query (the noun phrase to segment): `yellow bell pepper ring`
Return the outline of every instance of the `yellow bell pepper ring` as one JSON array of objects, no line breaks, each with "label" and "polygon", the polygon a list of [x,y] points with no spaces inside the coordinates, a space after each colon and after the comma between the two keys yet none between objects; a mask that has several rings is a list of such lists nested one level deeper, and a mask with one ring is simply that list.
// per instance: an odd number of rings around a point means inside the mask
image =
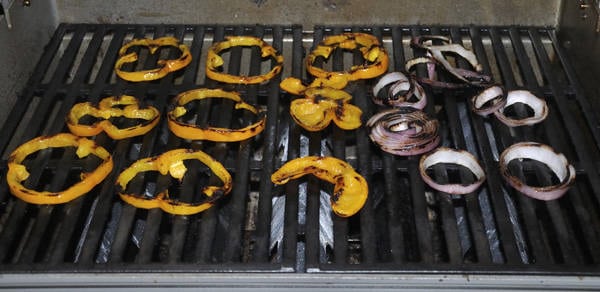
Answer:
[{"label": "yellow bell pepper ring", "polygon": [[[120,77],[128,81],[136,82],[156,80],[161,78],[172,72],[179,70],[185,67],[191,62],[192,58],[189,48],[185,44],[181,44],[178,39],[171,37],[163,37],[155,39],[135,39],[121,47],[119,51],[119,57],[115,64],[115,73]],[[139,46],[148,47],[150,54],[155,54],[160,47],[174,47],[181,51],[181,55],[177,59],[167,60],[161,60],[157,61],[158,68],[146,70],[128,72],[121,69],[123,65],[133,63],[138,60],[138,54],[134,52],[130,53],[127,53],[128,48]]]},{"label": "yellow bell pepper ring", "polygon": [[[68,127],[73,134],[80,136],[94,136],[104,131],[113,139],[118,140],[143,135],[156,126],[160,118],[160,112],[155,108],[151,106],[144,108],[139,107],[138,101],[134,96],[123,95],[117,97],[113,96],[102,99],[97,107],[88,102],[75,104],[70,111],[66,120]],[[112,123],[109,119],[123,117],[129,119],[140,119],[145,121],[140,124],[125,128],[119,128]],[[81,124],[80,121],[84,116],[89,116],[101,119],[101,120],[91,125]]]},{"label": "yellow bell pepper ring", "polygon": [[[207,57],[206,70],[206,74],[208,78],[222,82],[233,84],[257,84],[265,82],[275,77],[281,72],[283,64],[283,56],[278,53],[276,49],[266,43],[262,39],[250,36],[228,36],[225,40],[214,44],[209,48]],[[270,71],[262,75],[249,76],[237,75],[233,75],[220,72],[219,69],[224,63],[224,59],[220,56],[221,52],[236,46],[250,47],[254,46],[259,47],[261,51],[261,57],[264,58],[271,57],[276,63]]]},{"label": "yellow bell pepper ring", "polygon": [[[73,200],[89,192],[97,185],[106,178],[113,168],[113,163],[112,158],[109,152],[91,140],[73,135],[69,133],[62,133],[51,136],[43,136],[35,138],[21,145],[14,150],[9,157],[8,162],[8,172],[6,177],[11,193],[25,202],[35,204],[62,204]],[[28,156],[40,150],[48,148],[64,148],[66,147],[77,147],[76,154],[79,158],[84,158],[91,154],[100,158],[102,162],[98,167],[91,172],[81,174],[81,180],[65,190],[56,192],[30,190],[21,183],[29,177],[29,173],[26,168],[22,163]]]},{"label": "yellow bell pepper ring", "polygon": [[[167,113],[169,129],[177,136],[184,139],[197,140],[206,140],[218,142],[233,142],[245,140],[254,137],[263,131],[266,121],[266,112],[260,111],[253,106],[243,101],[239,93],[226,91],[219,89],[213,89],[202,88],[184,92],[175,97],[174,102],[175,108]],[[191,101],[206,99],[208,98],[223,98],[231,100],[235,102],[235,109],[243,109],[251,112],[259,117],[258,121],[253,124],[247,126],[239,129],[234,129],[208,126],[204,127],[186,123],[178,119],[188,112],[184,106]]]},{"label": "yellow bell pepper ring", "polygon": [[[362,79],[368,79],[376,77],[384,73],[388,70],[389,62],[389,57],[386,51],[376,37],[372,35],[364,33],[342,33],[344,34],[330,36],[324,39],[307,57],[305,61],[308,73],[318,78],[336,80],[336,83],[343,83],[342,80],[351,81]],[[314,65],[315,61],[320,57],[328,59],[336,48],[347,50],[359,50],[365,60],[365,64],[352,66],[348,71],[327,71]]]},{"label": "yellow bell pepper ring", "polygon": [[[164,153],[158,156],[142,159],[135,162],[129,167],[121,172],[117,180],[117,184],[121,190],[119,194],[122,200],[129,204],[138,208],[148,209],[159,208],[168,213],[176,215],[190,215],[199,213],[213,206],[217,200],[226,195],[232,190],[232,177],[223,165],[207,154],[199,150],[185,149],[176,149]],[[149,197],[138,194],[126,193],[127,184],[140,172],[157,171],[163,175],[168,175],[181,181],[186,173],[187,169],[184,163],[185,160],[198,160],[205,164],[224,184],[221,186],[206,186],[201,190],[207,198],[199,202],[188,203],[173,199],[169,197],[168,189],[162,192],[153,197]]]}]

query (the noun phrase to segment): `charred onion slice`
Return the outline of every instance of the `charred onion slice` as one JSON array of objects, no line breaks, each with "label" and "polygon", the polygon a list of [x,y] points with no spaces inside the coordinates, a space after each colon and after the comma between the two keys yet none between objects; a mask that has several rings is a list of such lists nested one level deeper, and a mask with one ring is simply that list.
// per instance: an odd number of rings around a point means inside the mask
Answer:
[{"label": "charred onion slice", "polygon": [[479,115],[484,116],[497,111],[505,106],[507,101],[503,91],[502,87],[495,85],[497,86],[492,86],[485,89],[481,92],[471,98],[471,103],[473,111]]},{"label": "charred onion slice", "polygon": [[[118,140],[145,134],[155,127],[160,118],[160,112],[155,108],[150,106],[142,109],[139,106],[138,100],[132,96],[124,95],[117,97],[112,96],[102,99],[97,107],[88,102],[75,104],[71,109],[67,117],[67,125],[72,133],[81,136],[94,136],[104,131],[113,139]],[[145,121],[144,123],[125,128],[119,128],[112,123],[109,119],[123,117],[129,119],[140,119]],[[102,120],[90,125],[80,124],[80,120],[86,116],[90,116]]]},{"label": "charred onion slice", "polygon": [[[219,142],[230,142],[246,140],[259,134],[264,128],[266,120],[266,116],[264,112],[260,112],[253,106],[243,101],[237,92],[230,92],[219,89],[212,89],[202,88],[184,92],[176,96],[174,100],[175,108],[167,113],[169,129],[177,136],[181,138],[193,140],[207,140]],[[179,121],[178,119],[187,113],[187,109],[183,106],[194,100],[201,100],[207,98],[224,98],[236,102],[235,109],[243,109],[262,117],[255,123],[240,129],[234,129],[214,127],[200,127],[194,124],[190,124]]]},{"label": "charred onion slice", "polygon": [[[439,191],[451,194],[458,194],[456,195],[471,193],[478,189],[485,179],[485,174],[483,169],[475,157],[470,153],[466,151],[453,149],[444,147],[441,147],[428,154],[423,155],[420,160],[419,168],[421,176],[426,183],[431,187]],[[445,163],[459,165],[466,167],[475,175],[476,181],[470,184],[444,184],[438,183],[428,175],[426,170],[430,167],[440,163]]]},{"label": "charred onion slice", "polygon": [[[336,80],[343,83],[344,82],[362,79],[368,79],[376,77],[386,72],[388,68],[389,60],[388,54],[375,36],[363,33],[342,33],[344,34],[330,36],[321,41],[312,51],[306,59],[306,66],[309,73],[314,76],[319,78]],[[328,59],[336,48],[347,50],[359,50],[365,60],[365,64],[352,66],[349,71],[328,71],[314,66],[315,61],[320,57]]]},{"label": "charred onion slice", "polygon": [[341,217],[348,217],[354,215],[362,208],[366,201],[368,194],[368,185],[365,179],[358,173],[346,162],[336,158],[330,157],[311,156],[307,157],[297,158],[287,162],[282,167],[272,174],[271,179],[274,184],[281,185],[286,183],[290,180],[302,177],[307,174],[312,174],[318,178],[326,181],[335,185],[333,193],[331,196],[331,206],[335,214]]},{"label": "charred onion slice", "polygon": [[[135,39],[121,47],[119,51],[119,57],[115,64],[115,71],[117,75],[123,79],[134,82],[149,81],[159,79],[165,76],[169,73],[182,69],[190,63],[192,59],[189,49],[185,44],[179,43],[178,39],[171,37],[163,37],[156,39]],[[169,60],[160,60],[156,63],[161,67],[153,69],[129,72],[120,70],[123,65],[136,62],[138,59],[138,54],[134,52],[130,53],[127,53],[128,48],[139,46],[147,47],[150,53],[151,54],[155,54],[160,47],[173,47],[178,49],[181,51],[181,55],[177,59]]]},{"label": "charred onion slice", "polygon": [[[225,38],[225,40],[214,44],[209,48],[207,57],[206,72],[207,77],[222,82],[234,84],[256,84],[268,81],[281,72],[283,64],[283,56],[278,53],[276,49],[259,38],[248,36],[229,36]],[[227,74],[218,71],[220,67],[224,64],[224,59],[220,56],[221,52],[236,46],[250,47],[255,46],[261,49],[261,57],[264,58],[271,57],[276,63],[270,71],[263,75],[249,76],[242,76]]]},{"label": "charred onion slice", "polygon": [[[480,73],[482,70],[482,66],[478,61],[475,55],[472,51],[468,50],[459,44],[452,44],[449,38],[442,36],[426,36],[416,37],[411,40],[411,47],[422,49],[427,51],[426,57],[420,57],[407,61],[405,68],[407,72],[411,72],[415,65],[424,63],[428,65],[428,78],[419,78],[419,81],[438,87],[447,88],[452,88],[463,87],[468,85],[477,86],[484,86],[490,82],[491,77]],[[445,70],[462,82],[462,83],[443,82],[436,80],[434,71],[437,64],[441,64]],[[468,61],[474,70],[461,69],[453,66],[445,57],[443,53],[452,53]],[[434,45],[432,41],[442,41],[442,45]]]},{"label": "charred onion slice", "polygon": [[[513,188],[526,195],[539,200],[553,200],[562,197],[575,180],[576,173],[574,167],[569,163],[564,155],[555,151],[554,149],[547,145],[534,142],[522,142],[513,145],[503,151],[500,157],[500,167],[501,173],[504,178]],[[559,179],[559,183],[555,185],[539,187],[530,186],[516,176],[512,175],[508,167],[509,163],[516,159],[529,159],[541,162],[549,167]]]},{"label": "charred onion slice", "polygon": [[[21,145],[12,152],[8,160],[8,171],[6,179],[12,194],[26,202],[34,204],[59,204],[68,202],[77,198],[90,191],[106,177],[111,171],[113,167],[113,162],[110,153],[103,148],[91,140],[73,135],[68,133],[62,133],[52,136],[43,136],[35,138]],[[26,180],[30,174],[22,163],[29,155],[46,148],[64,148],[67,147],[76,147],[76,155],[80,158],[84,158],[91,154],[95,155],[102,160],[101,164],[91,172],[81,174],[81,180],[63,191],[58,192],[38,191],[29,189],[22,185],[22,182]]]},{"label": "charred onion slice", "polygon": [[[524,90],[516,90],[508,92],[505,105],[494,113],[499,120],[508,126],[513,127],[536,124],[544,120],[547,116],[548,112],[548,108],[545,100],[541,99],[534,95],[530,91]],[[523,103],[530,107],[534,112],[533,116],[531,117],[520,119],[515,119],[508,117],[504,114],[504,109],[516,103]]]},{"label": "charred onion slice", "polygon": [[[386,105],[396,107],[412,107],[418,109],[423,109],[427,102],[425,91],[414,79],[408,77],[400,72],[390,72],[381,77],[381,78],[373,88],[373,102],[379,105]],[[411,102],[410,99],[416,99],[416,102]]]},{"label": "charred onion slice", "polygon": [[383,150],[394,155],[407,156],[417,155],[428,152],[435,148],[439,144],[440,140],[438,133],[438,120],[429,118],[424,112],[413,108],[405,107],[401,108],[396,108],[380,112],[371,117],[367,123],[370,128],[370,139]]},{"label": "charred onion slice", "polygon": [[348,103],[352,96],[344,91],[326,87],[312,87],[304,91],[305,98],[301,98],[293,100],[290,106],[290,113],[295,121],[306,130],[311,131],[319,131],[327,127],[332,120],[339,127],[345,130],[351,130],[360,127],[362,111],[357,107]]},{"label": "charred onion slice", "polygon": [[[120,196],[122,200],[138,208],[148,209],[159,208],[168,213],[178,215],[192,215],[203,211],[211,207],[216,201],[230,192],[232,187],[232,177],[223,165],[204,152],[198,150],[186,149],[176,149],[164,153],[158,156],[142,159],[135,162],[121,173],[117,179],[117,183],[121,189]],[[184,160],[198,160],[205,164],[224,184],[221,186],[204,186],[201,191],[206,195],[207,199],[201,202],[188,203],[171,199],[167,190],[158,194],[154,197],[149,197],[137,194],[130,194],[125,192],[128,184],[139,172],[157,171],[163,175],[168,175],[181,181],[188,170],[184,164]]]}]

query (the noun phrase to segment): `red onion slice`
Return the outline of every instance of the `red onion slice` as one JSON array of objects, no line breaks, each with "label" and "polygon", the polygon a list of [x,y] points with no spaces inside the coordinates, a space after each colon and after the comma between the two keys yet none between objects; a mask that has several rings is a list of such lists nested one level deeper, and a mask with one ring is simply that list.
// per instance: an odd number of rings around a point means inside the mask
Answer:
[{"label": "red onion slice", "polygon": [[[576,173],[574,167],[570,164],[562,153],[559,153],[549,146],[544,144],[533,142],[522,142],[513,145],[504,150],[500,157],[500,171],[507,183],[520,192],[530,197],[545,201],[557,199],[563,196],[575,179]],[[529,186],[519,178],[511,174],[508,168],[509,162],[515,159],[529,159],[538,161],[548,166],[555,174],[559,180],[559,184],[540,187]]]},{"label": "red onion slice", "polygon": [[[502,87],[496,85],[491,87],[487,88],[480,93],[473,97],[472,96],[471,102],[472,108],[475,113],[479,115],[484,116],[497,111],[502,108],[506,105],[506,98],[503,91]],[[485,106],[487,102],[488,106]]]},{"label": "red onion slice", "polygon": [[[484,181],[486,176],[483,169],[475,157],[470,153],[466,151],[453,149],[444,147],[440,147],[434,151],[421,157],[419,168],[421,176],[426,183],[432,188],[442,192],[459,195],[464,194],[471,193],[478,189]],[[469,169],[475,176],[477,180],[470,184],[442,184],[438,183],[427,174],[426,170],[430,167],[440,163],[446,163],[460,165]]]},{"label": "red onion slice", "polygon": [[[395,107],[412,107],[418,109],[423,109],[427,103],[427,98],[424,89],[413,79],[408,77],[400,72],[392,72],[383,76],[376,84],[373,88],[373,102],[379,105],[387,105]],[[417,99],[413,102],[408,100],[412,99]],[[387,88],[389,90],[383,90]]]},{"label": "red onion slice", "polygon": [[[541,99],[534,95],[530,91],[524,90],[514,90],[507,93],[506,103],[503,108],[498,109],[494,114],[499,120],[508,126],[513,127],[536,124],[544,120],[547,116],[548,112],[548,108],[545,100]],[[504,109],[516,103],[523,103],[530,107],[534,112],[534,116],[521,119],[515,119],[508,117],[504,114]]]},{"label": "red onion slice", "polygon": [[371,117],[367,123],[370,128],[370,139],[379,146],[382,150],[395,155],[406,156],[416,155],[428,152],[435,148],[439,143],[440,139],[438,133],[438,121],[434,119],[430,119],[424,112],[410,107],[401,107],[380,112]]}]

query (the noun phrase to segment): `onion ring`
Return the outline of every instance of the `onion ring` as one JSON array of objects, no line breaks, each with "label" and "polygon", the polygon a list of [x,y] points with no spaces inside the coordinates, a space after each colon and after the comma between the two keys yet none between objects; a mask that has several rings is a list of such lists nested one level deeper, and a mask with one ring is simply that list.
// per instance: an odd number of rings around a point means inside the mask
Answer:
[{"label": "onion ring", "polygon": [[[534,95],[530,91],[524,90],[516,90],[512,91],[509,91],[506,98],[506,104],[501,108],[494,112],[495,116],[502,122],[508,126],[513,127],[536,124],[542,121],[547,117],[548,111],[548,107],[545,100],[541,99]],[[534,112],[534,116],[521,119],[515,119],[508,117],[504,114],[504,109],[516,103],[522,103],[532,108]]]},{"label": "onion ring", "polygon": [[[168,112],[168,128],[177,136],[184,139],[199,140],[206,140],[218,142],[233,142],[245,140],[253,137],[261,133],[265,126],[266,120],[266,116],[263,111],[259,111],[253,106],[243,101],[237,92],[230,92],[219,89],[213,89],[202,88],[184,92],[176,96],[174,100],[174,109]],[[183,122],[177,119],[188,113],[184,105],[194,100],[206,99],[207,98],[224,98],[236,102],[235,109],[243,109],[262,117],[255,123],[240,129],[234,129],[215,127],[200,127],[196,125]]]},{"label": "onion ring", "polygon": [[505,106],[507,101],[506,97],[501,86],[496,85],[487,88],[478,94],[472,97],[471,100],[472,110],[477,114],[482,116],[486,116],[489,114],[497,111]]},{"label": "onion ring", "polygon": [[[423,88],[413,79],[408,77],[400,72],[393,72],[383,75],[373,88],[373,103],[380,105],[387,105],[395,107],[412,107],[418,109],[423,109],[427,103],[427,97]],[[414,96],[418,100],[414,102],[408,102]],[[388,88],[387,93],[383,89]]]},{"label": "onion ring", "polygon": [[[222,82],[234,84],[256,84],[268,81],[273,78],[281,72],[283,64],[283,56],[277,52],[277,50],[259,38],[248,36],[228,36],[225,41],[218,42],[212,45],[208,51],[206,67],[206,75],[208,78]],[[223,58],[219,55],[221,52],[235,46],[243,46],[248,47],[255,46],[261,49],[261,58],[271,57],[276,63],[270,71],[263,75],[249,76],[240,76],[222,73],[216,70],[224,64]]]},{"label": "onion ring", "polygon": [[[471,193],[478,189],[484,181],[486,176],[483,169],[475,157],[470,153],[466,151],[453,149],[444,147],[441,147],[428,154],[423,155],[420,160],[419,167],[421,176],[426,183],[432,188],[442,192],[459,195],[464,194]],[[469,169],[475,176],[477,180],[472,183],[467,185],[459,183],[457,184],[442,184],[438,183],[427,174],[426,170],[430,167],[439,163],[449,163],[463,166]]]},{"label": "onion ring", "polygon": [[[452,44],[449,38],[442,36],[426,36],[416,37],[411,40],[411,47],[426,50],[427,54],[426,57],[420,57],[407,61],[405,68],[407,72],[411,72],[414,66],[418,64],[427,63],[429,73],[427,78],[418,78],[419,81],[436,87],[449,88],[457,88],[469,86],[486,86],[491,80],[491,76],[480,73],[482,70],[482,66],[478,61],[475,55],[472,51],[468,50],[459,44]],[[469,70],[455,67],[445,58],[444,53],[452,53],[459,56],[468,61],[474,70]],[[463,83],[442,82],[435,79],[435,65],[441,64],[444,69],[456,78]],[[443,41],[443,45],[432,45],[433,40]]]},{"label": "onion ring", "polygon": [[379,146],[382,150],[392,154],[403,156],[409,156],[416,155],[428,152],[437,147],[440,141],[438,130],[439,124],[437,120],[429,118],[424,112],[410,107],[404,107],[386,110],[378,113],[371,117],[367,123],[370,128],[369,136],[373,142]]},{"label": "onion ring", "polygon": [[[501,173],[507,183],[520,192],[528,196],[536,199],[545,201],[557,199],[564,195],[575,180],[576,173],[574,168],[562,153],[559,153],[549,146],[544,144],[533,142],[522,142],[510,146],[502,152],[499,163]],[[538,161],[548,166],[555,174],[559,178],[559,183],[554,185],[539,187],[529,186],[519,178],[511,174],[508,167],[509,163],[515,159],[530,159]]]}]

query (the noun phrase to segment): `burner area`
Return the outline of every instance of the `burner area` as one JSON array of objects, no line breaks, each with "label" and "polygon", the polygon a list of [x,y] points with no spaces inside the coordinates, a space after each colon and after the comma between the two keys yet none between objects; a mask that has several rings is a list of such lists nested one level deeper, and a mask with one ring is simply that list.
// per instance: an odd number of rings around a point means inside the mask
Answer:
[{"label": "burner area", "polygon": [[[558,48],[555,29],[535,27],[430,27],[420,26],[330,27],[258,26],[60,24],[0,132],[0,270],[4,272],[262,272],[289,273],[441,273],[600,275],[600,134],[597,116],[578,84],[568,59]],[[351,103],[361,108],[363,127],[346,131],[332,125],[319,132],[308,132],[296,124],[289,113],[290,102],[297,97],[279,89],[281,79],[292,76],[310,82],[303,58],[325,37],[345,32],[361,32],[375,35],[389,52],[391,71],[404,71],[405,61],[422,53],[410,48],[410,38],[421,35],[444,35],[474,51],[485,72],[507,90],[526,89],[546,100],[550,114],[542,124],[510,129],[496,119],[482,117],[472,112],[468,100],[476,93],[471,89],[440,90],[424,87],[430,101],[424,110],[440,122],[441,145],[466,150],[478,158],[488,178],[475,193],[454,196],[429,188],[419,176],[419,157],[400,157],[383,152],[369,139],[365,121],[382,109],[370,99],[377,79],[354,81],[345,90],[353,96]],[[114,168],[106,179],[85,196],[63,205],[30,205],[11,195],[6,180],[8,155],[20,144],[38,136],[69,132],[64,119],[73,104],[127,94],[162,112],[158,126],[144,136],[115,141],[103,133],[92,139],[113,154]],[[127,205],[119,198],[115,181],[119,173],[137,160],[178,148],[200,149],[221,162],[233,177],[233,191],[203,213],[189,216],[170,215],[158,209],[146,210]],[[238,91],[246,102],[266,111],[266,126],[262,133],[247,141],[222,143],[184,140],[169,132],[165,113],[171,109],[173,98],[181,92],[202,87]],[[566,156],[576,169],[577,179],[565,196],[555,201],[540,201],[524,196],[505,183],[497,166],[500,153],[512,144],[529,140],[549,145]],[[283,73],[266,83],[253,85],[229,85],[209,79],[205,73],[207,51],[211,44],[237,34],[260,37],[284,55]],[[332,213],[329,198],[334,186],[307,176],[276,187],[271,181],[271,174],[288,160],[309,155],[334,156],[350,163],[369,183],[369,197],[361,212],[349,218],[341,218]],[[156,38],[171,35],[189,46],[193,61],[185,68],[156,81],[133,83],[118,78],[113,71],[120,46],[134,38]],[[31,174],[25,185],[37,189],[60,190],[95,165],[93,160],[76,158],[73,151],[41,151],[26,162]],[[255,115],[234,108],[229,100],[217,100],[196,103],[194,119],[198,125],[237,127],[254,123]],[[235,47],[224,54],[224,70],[230,74],[258,75],[270,71],[272,60],[264,61],[257,49]],[[319,66],[338,72],[364,61],[359,53],[339,50]],[[531,162],[517,172],[528,180],[544,186],[551,178],[552,171]],[[169,187],[169,180],[149,177],[134,179],[132,189],[149,193]],[[440,180],[473,181],[462,168],[433,172]],[[156,62],[157,55],[141,54],[136,69],[151,68]],[[183,180],[178,189],[193,188],[197,183],[194,179]],[[160,51],[163,56],[176,56],[177,49]],[[212,182],[213,177],[196,177],[200,182]],[[463,60],[453,59],[457,66],[467,67]],[[524,108],[515,105],[515,114],[523,114]],[[426,67],[418,67],[417,74],[426,74]]]}]

